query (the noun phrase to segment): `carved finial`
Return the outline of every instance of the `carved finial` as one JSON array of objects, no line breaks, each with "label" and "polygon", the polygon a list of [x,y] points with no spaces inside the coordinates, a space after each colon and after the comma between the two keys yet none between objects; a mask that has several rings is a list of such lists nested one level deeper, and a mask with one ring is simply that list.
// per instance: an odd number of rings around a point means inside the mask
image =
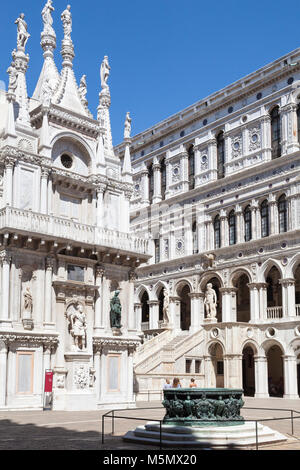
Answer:
[{"label": "carved finial", "polygon": [[53,24],[52,12],[56,11],[52,5],[53,1],[51,0],[47,0],[47,2],[44,7],[42,11],[42,17],[44,25],[44,29],[43,33],[45,34],[49,34],[55,36],[55,32],[52,26]]},{"label": "carved finial", "polygon": [[67,7],[63,12],[61,15],[61,19],[63,23],[64,31],[64,39],[69,39],[71,40],[72,25],[72,21],[71,6],[69,5],[67,5]]},{"label": "carved finial", "polygon": [[19,17],[15,22],[16,25],[17,23],[17,46],[18,50],[24,50],[30,35],[27,30],[27,24],[24,19],[25,17],[24,13],[21,13]]},{"label": "carved finial", "polygon": [[101,85],[102,89],[105,90],[109,90],[109,87],[107,83],[110,73],[111,67],[109,66],[108,57],[109,56],[104,56],[104,59],[101,65],[100,71]]},{"label": "carved finial", "polygon": [[131,137],[131,125],[132,119],[130,118],[130,114],[131,113],[127,112],[125,121],[124,134],[124,139],[130,139]]}]

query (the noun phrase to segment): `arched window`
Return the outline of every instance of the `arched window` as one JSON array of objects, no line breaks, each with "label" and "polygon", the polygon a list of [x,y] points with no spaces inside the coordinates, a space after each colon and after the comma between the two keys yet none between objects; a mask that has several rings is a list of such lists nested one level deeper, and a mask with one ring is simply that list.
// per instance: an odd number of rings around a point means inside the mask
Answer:
[{"label": "arched window", "polygon": [[251,240],[252,238],[252,229],[251,210],[250,205],[249,205],[245,208],[244,213],[244,219],[245,235],[244,237],[246,242]]},{"label": "arched window", "polygon": [[225,147],[224,134],[222,130],[218,135],[217,138],[217,171],[218,179],[223,178],[224,178],[225,174]]},{"label": "arched window", "polygon": [[236,244],[236,216],[234,210],[232,210],[229,214],[228,218],[229,232],[229,245],[233,245]]},{"label": "arched window", "polygon": [[195,160],[194,147],[193,145],[189,147],[188,152],[188,163],[189,189],[194,189],[195,185],[195,179],[194,181],[195,173]]},{"label": "arched window", "polygon": [[283,195],[278,199],[278,209],[279,229],[279,233],[282,233],[287,232],[287,204],[286,197],[287,196]]},{"label": "arched window", "polygon": [[148,305],[149,297],[147,293],[148,292],[144,292],[141,299],[142,309],[142,323],[145,323],[149,322],[149,303]]},{"label": "arched window", "polygon": [[153,164],[151,164],[148,168],[149,186],[149,198],[150,204],[152,203],[154,192],[154,177],[153,168]]},{"label": "arched window", "polygon": [[163,158],[160,163],[161,167],[161,191],[162,199],[165,199],[166,185],[166,168],[165,159]]},{"label": "arched window", "polygon": [[198,222],[194,221],[192,227],[193,246],[193,254],[199,253],[198,252],[198,238],[197,227],[197,223]]},{"label": "arched window", "polygon": [[261,235],[262,237],[266,237],[269,236],[269,214],[268,201],[266,200],[264,200],[261,205],[260,211],[261,213]]},{"label": "arched window", "polygon": [[220,217],[217,215],[214,220],[214,229],[215,247],[216,249],[221,247],[221,230],[220,221]]},{"label": "arched window", "polygon": [[281,156],[281,127],[280,120],[279,107],[277,106],[271,111],[270,115],[271,119],[271,137],[272,157],[273,159],[277,158]]},{"label": "arched window", "polygon": [[159,263],[160,261],[160,239],[156,239],[154,240],[155,250],[155,263]]}]

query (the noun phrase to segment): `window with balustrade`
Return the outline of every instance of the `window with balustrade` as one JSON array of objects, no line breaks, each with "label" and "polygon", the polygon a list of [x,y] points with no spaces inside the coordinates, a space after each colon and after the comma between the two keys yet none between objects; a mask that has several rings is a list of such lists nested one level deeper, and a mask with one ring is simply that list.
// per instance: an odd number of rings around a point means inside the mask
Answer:
[{"label": "window with balustrade", "polygon": [[278,199],[278,215],[279,229],[279,233],[282,233],[287,232],[287,219],[288,221],[287,214],[287,204],[286,197],[287,196],[283,195]]},{"label": "window with balustrade", "polygon": [[229,214],[228,218],[229,236],[229,245],[233,245],[236,244],[236,216],[234,210],[232,210]]},{"label": "window with balustrade", "polygon": [[252,229],[251,210],[250,205],[249,205],[245,208],[244,213],[244,238],[246,242],[251,240],[252,238]]},{"label": "window with balustrade", "polygon": [[274,107],[270,113],[271,121],[271,137],[272,157],[273,159],[277,158],[281,156],[281,122],[280,118],[279,107],[277,106],[275,107]]},{"label": "window with balustrade", "polygon": [[263,238],[269,236],[269,210],[268,201],[266,200],[264,200],[261,205],[260,209],[261,217],[261,237]]},{"label": "window with balustrade", "polygon": [[220,219],[219,215],[217,215],[214,220],[214,241],[215,249],[220,248],[221,246],[221,228]]},{"label": "window with balustrade", "polygon": [[222,130],[217,136],[217,173],[218,179],[224,178],[225,174],[225,146],[224,133]]}]

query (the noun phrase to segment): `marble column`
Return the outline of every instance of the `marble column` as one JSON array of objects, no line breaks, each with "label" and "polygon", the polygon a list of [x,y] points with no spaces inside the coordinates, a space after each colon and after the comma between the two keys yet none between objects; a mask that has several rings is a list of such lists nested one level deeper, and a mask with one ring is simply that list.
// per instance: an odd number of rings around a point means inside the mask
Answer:
[{"label": "marble column", "polygon": [[205,251],[214,250],[215,246],[214,245],[214,240],[213,223],[211,217],[210,217],[206,219],[204,223],[205,225],[205,230],[206,246],[204,250]]},{"label": "marble column", "polygon": [[6,402],[6,393],[7,373],[7,362],[8,348],[5,342],[4,341],[0,341],[0,408],[5,406]]},{"label": "marble column", "polygon": [[278,233],[279,232],[278,221],[278,216],[277,203],[275,197],[275,195],[271,194],[268,201],[270,218],[270,235],[273,235]]},{"label": "marble column", "polygon": [[48,181],[49,171],[46,169],[42,168],[41,171],[41,184],[40,189],[41,187],[40,204],[40,211],[43,215],[48,213],[48,206],[47,202],[48,198]]},{"label": "marble column", "polygon": [[216,379],[212,380],[213,376],[215,376],[213,368],[214,368],[212,361],[212,359],[210,355],[206,356],[205,355],[203,356],[204,362],[204,388],[215,388],[216,386]]},{"label": "marble column", "polygon": [[259,232],[257,224],[257,219],[258,205],[256,201],[252,201],[250,209],[251,211],[251,224],[252,236],[252,240],[255,240],[259,238]]},{"label": "marble column", "polygon": [[283,122],[283,153],[291,153],[295,152],[299,150],[298,131],[297,104],[291,103],[282,107],[281,110]]},{"label": "marble column", "polygon": [[272,160],[272,156],[271,137],[271,118],[269,114],[264,115],[261,120],[262,132],[262,148],[263,160],[266,161]]},{"label": "marble column", "polygon": [[169,299],[169,311],[170,319],[169,328],[173,328],[178,331],[182,330],[181,329],[180,314],[180,297],[174,296],[170,296]]},{"label": "marble column", "polygon": [[94,359],[95,379],[95,385],[96,401],[97,403],[100,399],[101,393],[101,350],[96,350],[94,353]]},{"label": "marble column", "polygon": [[224,364],[224,387],[226,388],[243,389],[242,378],[242,364],[243,354],[227,354],[223,356]]},{"label": "marble column", "polygon": [[297,358],[293,355],[283,355],[282,358],[283,358],[284,378],[284,393],[283,398],[292,399],[298,399],[299,397],[298,393],[297,372]]},{"label": "marble column", "polygon": [[4,185],[5,196],[4,194],[5,205],[9,206],[13,206],[13,174],[15,161],[7,160],[5,163]]},{"label": "marble column", "polygon": [[185,151],[184,151],[181,156],[180,160],[182,171],[182,191],[184,192],[189,190],[189,178],[188,159],[188,153]]},{"label": "marble column", "polygon": [[159,313],[159,301],[155,300],[152,300],[147,302],[149,306],[149,329],[158,329]]},{"label": "marble column", "polygon": [[208,153],[209,165],[211,169],[210,180],[217,180],[218,178],[218,173],[217,152],[217,142],[215,138],[213,138],[208,141]]},{"label": "marble column", "polygon": [[243,213],[242,209],[240,205],[236,205],[235,209],[236,223],[236,241],[237,243],[241,243],[244,242],[244,226]]},{"label": "marble column", "polygon": [[134,352],[133,348],[128,347],[127,367],[127,398],[128,402],[132,402],[134,401],[133,390],[133,352]]},{"label": "marble column", "polygon": [[155,204],[161,202],[162,198],[161,185],[161,165],[157,162],[153,164],[153,171],[154,183],[154,187],[153,204]]},{"label": "marble column", "polygon": [[2,308],[0,314],[0,324],[7,327],[11,326],[11,322],[9,312],[9,308],[10,286],[10,271],[11,257],[6,252],[2,252],[1,256],[2,266]]},{"label": "marble column", "polygon": [[99,227],[103,227],[104,209],[103,204],[104,206],[104,200],[105,186],[101,186],[97,188],[97,226]]},{"label": "marble column", "polygon": [[149,205],[149,176],[147,168],[146,170],[145,168],[141,174],[142,186],[142,204]]},{"label": "marble column", "polygon": [[247,284],[248,288],[249,288],[250,294],[250,321],[256,323],[259,319],[260,308],[259,297],[259,284],[255,283],[251,283]]},{"label": "marble column", "polygon": [[53,196],[53,186],[51,174],[48,179],[48,190],[47,188],[48,194],[48,198],[47,196],[48,202],[48,215],[51,215],[53,212],[53,200],[52,202]]},{"label": "marble column", "polygon": [[135,271],[134,270],[129,273],[129,283],[128,304],[129,305],[128,312],[128,330],[136,332],[136,324],[134,304],[134,292],[136,277]]},{"label": "marble column", "polygon": [[47,258],[46,262],[45,283],[45,305],[44,309],[45,313],[44,318],[44,326],[46,327],[50,325],[52,321],[52,282],[53,270],[54,262],[53,258]]},{"label": "marble column", "polygon": [[285,279],[283,279],[279,280],[280,285],[281,283],[282,289],[282,311],[283,317],[295,317],[296,315],[295,298],[295,279],[289,278]]},{"label": "marble column", "polygon": [[236,294],[238,289],[233,287],[226,287],[224,288],[220,288],[219,291],[221,293],[222,297],[222,322],[236,322]]},{"label": "marble column", "polygon": [[228,230],[228,221],[227,216],[224,210],[222,210],[220,211],[221,237],[221,247],[229,246],[228,245],[229,241]]},{"label": "marble column", "polygon": [[134,306],[136,330],[139,332],[141,331],[142,315],[142,304],[140,303],[135,303]]},{"label": "marble column", "polygon": [[99,333],[100,330],[104,329],[104,327],[102,315],[102,302],[103,298],[102,285],[103,278],[105,271],[103,267],[101,266],[96,266],[95,271],[95,284],[97,287],[97,289],[95,293],[96,298],[95,301],[95,309],[94,324],[95,334]]},{"label": "marble column", "polygon": [[191,321],[190,332],[193,333],[199,330],[204,321],[204,302],[203,304],[204,297],[204,293],[190,293],[189,296],[191,300]]},{"label": "marble column", "polygon": [[254,356],[255,374],[255,398],[268,398],[269,396],[268,385],[268,369],[267,358],[264,356]]},{"label": "marble column", "polygon": [[266,320],[267,318],[267,288],[268,284],[266,283],[259,283],[259,295],[260,315],[260,320]]}]

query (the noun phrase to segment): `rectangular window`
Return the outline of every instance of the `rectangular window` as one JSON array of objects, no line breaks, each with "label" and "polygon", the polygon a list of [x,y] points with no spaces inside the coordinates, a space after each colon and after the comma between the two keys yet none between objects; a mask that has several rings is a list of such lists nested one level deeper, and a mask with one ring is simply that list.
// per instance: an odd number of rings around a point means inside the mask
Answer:
[{"label": "rectangular window", "polygon": [[155,263],[159,263],[160,261],[160,241],[161,240],[158,239],[154,240],[155,246]]},{"label": "rectangular window", "polygon": [[200,373],[201,363],[201,361],[200,360],[196,360],[195,363],[195,373],[198,374]]},{"label": "rectangular window", "polygon": [[108,391],[120,391],[120,359],[121,359],[120,355],[114,355],[112,354],[107,356],[108,364]]},{"label": "rectangular window", "polygon": [[16,390],[17,394],[33,394],[33,374],[34,356],[34,352],[21,352],[17,351],[17,369],[16,371],[17,375],[16,386]]},{"label": "rectangular window", "polygon": [[68,265],[68,269],[67,267],[68,273],[68,280],[80,282],[84,282],[84,267],[80,266],[72,265]]},{"label": "rectangular window", "polygon": [[186,373],[191,373],[192,360],[188,359],[186,359]]}]

